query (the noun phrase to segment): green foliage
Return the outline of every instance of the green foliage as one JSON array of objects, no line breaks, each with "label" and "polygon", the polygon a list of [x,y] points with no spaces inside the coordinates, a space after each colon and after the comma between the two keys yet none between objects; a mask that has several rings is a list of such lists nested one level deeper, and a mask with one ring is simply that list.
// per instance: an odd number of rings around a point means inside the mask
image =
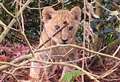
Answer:
[{"label": "green foliage", "polygon": [[75,70],[70,72],[65,73],[64,77],[63,78],[63,82],[75,82],[72,80],[75,80],[73,79],[81,75],[83,73],[79,70]]},{"label": "green foliage", "polygon": [[108,44],[114,41],[115,39],[115,38],[114,34],[110,33],[108,33],[105,37],[105,39]]}]

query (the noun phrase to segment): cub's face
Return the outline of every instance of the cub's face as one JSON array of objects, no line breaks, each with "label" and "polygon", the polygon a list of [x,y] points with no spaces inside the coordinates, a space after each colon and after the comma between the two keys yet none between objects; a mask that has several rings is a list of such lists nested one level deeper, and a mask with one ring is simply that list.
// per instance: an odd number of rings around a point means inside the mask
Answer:
[{"label": "cub's face", "polygon": [[[78,28],[80,20],[81,12],[79,7],[75,7],[72,9],[70,10],[72,11],[66,10],[60,10],[56,11],[52,8],[50,7],[48,7],[44,9],[42,13],[44,25],[44,28],[48,36],[52,38],[52,39],[55,43],[60,44],[72,43],[75,38],[75,34]],[[52,36],[57,32],[57,33],[53,38]],[[63,29],[60,31],[58,30]]]}]

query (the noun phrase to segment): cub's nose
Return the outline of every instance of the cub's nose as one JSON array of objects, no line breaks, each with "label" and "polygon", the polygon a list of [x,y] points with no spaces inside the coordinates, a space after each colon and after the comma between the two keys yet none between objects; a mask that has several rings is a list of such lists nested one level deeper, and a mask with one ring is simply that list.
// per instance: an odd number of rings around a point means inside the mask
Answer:
[{"label": "cub's nose", "polygon": [[63,44],[67,44],[65,43],[69,40],[67,39],[62,39]]}]

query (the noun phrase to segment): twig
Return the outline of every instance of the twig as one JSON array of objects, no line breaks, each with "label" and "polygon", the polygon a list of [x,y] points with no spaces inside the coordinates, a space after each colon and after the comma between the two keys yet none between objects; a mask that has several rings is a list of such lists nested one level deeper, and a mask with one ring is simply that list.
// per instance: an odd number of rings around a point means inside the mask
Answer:
[{"label": "twig", "polygon": [[[44,8],[45,7],[41,7],[35,8],[37,7],[32,7],[26,6],[26,8],[33,10],[40,10]],[[53,7],[61,3],[61,2],[62,1],[58,0],[57,3],[53,4],[49,6],[44,6],[47,7]],[[19,3],[18,1],[17,3]],[[22,3],[22,5],[23,5],[23,4]]]},{"label": "twig", "polygon": [[9,72],[3,71],[1,72],[11,75],[15,80],[15,82],[19,82],[18,79],[14,76],[15,75]]},{"label": "twig", "polygon": [[111,55],[98,52],[97,52],[93,50],[91,50],[87,48],[73,44],[58,44],[60,45],[55,45],[45,48],[36,50],[35,52],[39,52],[51,49],[51,48],[60,47],[69,47],[67,46],[72,47],[85,50],[86,51],[96,54],[98,54],[102,56],[109,57],[120,61],[120,58],[116,57],[114,57]]},{"label": "twig", "polygon": [[[42,29],[42,12],[40,8],[41,8],[40,1],[40,0],[39,1],[38,5],[39,9],[39,14],[40,18],[39,16],[40,23],[39,28],[40,26],[40,30],[39,35],[41,35]],[[40,41],[41,38],[39,38],[39,44],[41,44]],[[38,46],[39,48],[39,45]]]},{"label": "twig", "polygon": [[3,25],[1,26],[5,29],[3,30],[8,29],[4,27],[8,26],[1,21],[3,20],[0,20],[0,25]]},{"label": "twig", "polygon": [[[26,42],[27,42],[28,46],[29,47],[33,57],[35,57],[35,54],[30,43],[27,38],[25,34],[24,21],[24,19],[21,11],[21,25],[22,23],[21,29],[21,33],[24,37]],[[21,5],[22,4],[20,0],[20,11],[22,9],[21,6]]]},{"label": "twig", "polygon": [[56,32],[52,35],[54,36],[49,37],[48,40],[47,40],[42,44],[38,47],[41,48],[43,46],[52,39],[52,37],[56,36],[56,34],[57,34],[69,24],[66,24]]},{"label": "twig", "polygon": [[65,62],[69,63],[78,62],[84,60],[94,57],[96,55],[93,55],[89,57],[86,57],[74,60],[68,61]]},{"label": "twig", "polygon": [[[0,43],[1,43],[3,39],[4,39],[6,35],[9,31],[10,29],[16,21],[16,20],[17,19],[13,18],[7,27],[10,27],[6,29],[1,33],[0,38]],[[33,0],[27,0],[26,2],[21,9],[20,11],[19,9],[19,11],[15,17],[17,18],[26,7],[28,4],[29,6],[29,3]]]},{"label": "twig", "polygon": [[[27,60],[31,58],[33,56],[30,54],[28,55],[23,55],[19,57],[8,63],[9,64],[15,64],[15,66],[17,65],[14,63],[17,63],[27,59]],[[11,66],[9,65],[1,65],[0,67],[0,71],[4,70],[9,67]]]},{"label": "twig", "polygon": [[115,52],[114,51],[113,56],[115,56],[118,52],[120,49],[120,45],[119,45]]},{"label": "twig", "polygon": [[65,58],[67,58],[71,51],[73,51],[74,48],[72,48],[66,53],[64,53],[66,54],[62,56]]},{"label": "twig", "polygon": [[18,67],[18,65],[13,63],[8,62],[4,62],[0,61],[0,65],[3,64],[4,65],[8,65],[16,67]]},{"label": "twig", "polygon": [[10,15],[14,18],[15,16],[10,12],[6,9],[2,3],[0,3],[0,6]]},{"label": "twig", "polygon": [[[41,49],[36,50],[35,53],[37,53],[43,51],[48,50],[52,48],[61,47],[68,47],[68,46],[76,48],[83,49],[86,51],[96,54],[100,54],[98,55],[109,57],[120,61],[120,58],[111,56],[111,55],[106,54],[97,52],[92,50],[88,49],[87,48],[76,45],[72,44],[67,44],[61,45],[63,44],[59,45],[53,46],[47,48]],[[21,56],[10,62],[10,63],[14,63],[12,64],[17,63],[26,59],[28,59],[32,57],[32,55],[30,53],[29,55],[25,55]],[[0,71],[1,71],[9,67],[9,65],[4,65],[0,66]]]},{"label": "twig", "polygon": [[7,27],[7,25],[0,20],[0,26],[1,24],[4,30],[8,28],[10,28],[10,29],[18,32],[20,31],[16,29],[11,27]]},{"label": "twig", "polygon": [[[86,74],[90,79],[95,80],[96,82],[100,82],[99,80],[98,81],[96,77],[93,77],[97,75],[92,74],[88,72],[85,70],[76,65],[73,65],[73,64],[69,64],[65,62],[47,62],[47,61],[37,61],[35,60],[35,62],[45,63],[45,64],[52,64],[52,65],[64,65],[64,66],[69,66],[69,67],[72,67],[75,68],[83,72],[84,74]],[[94,75],[94,76],[93,75]]]},{"label": "twig", "polygon": [[117,61],[117,64],[111,68],[101,75],[99,76],[102,78],[103,78],[109,75],[118,69],[119,68],[115,68],[120,64],[120,60],[118,63]]},{"label": "twig", "polygon": [[[84,20],[83,25],[84,30],[83,31],[83,47],[85,47],[86,41],[86,34],[85,36],[86,32],[86,29],[85,31],[86,25],[86,19],[87,9],[86,5],[87,7],[87,0],[84,0],[84,5],[83,9],[84,13],[83,11],[84,15],[84,19],[82,20]],[[84,69],[85,65],[85,60],[82,60],[82,69]],[[82,73],[81,78],[82,82],[84,82],[84,75]],[[85,56],[85,50],[83,50],[82,57],[83,59]]]},{"label": "twig", "polygon": [[[112,11],[106,8],[102,5],[96,1],[96,5],[97,4],[102,8],[107,11],[111,13],[115,11]],[[120,17],[117,15],[113,15],[116,16],[119,21],[120,21]]]}]

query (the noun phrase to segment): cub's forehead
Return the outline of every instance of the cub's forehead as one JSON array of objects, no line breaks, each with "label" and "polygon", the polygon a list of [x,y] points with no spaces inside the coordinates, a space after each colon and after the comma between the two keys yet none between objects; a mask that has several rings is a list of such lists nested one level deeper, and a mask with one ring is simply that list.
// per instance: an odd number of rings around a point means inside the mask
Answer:
[{"label": "cub's forehead", "polygon": [[75,19],[74,18],[70,11],[68,10],[60,10],[56,11],[56,12],[53,16],[53,20],[57,22],[57,21],[61,22],[59,21],[66,21],[71,22]]},{"label": "cub's forehead", "polygon": [[56,14],[61,15],[64,15],[62,16],[67,15],[71,15],[71,12],[68,10],[60,10],[56,11]]},{"label": "cub's forehead", "polygon": [[61,18],[73,18],[73,17],[70,11],[68,10],[58,10],[57,12],[56,10],[55,16],[59,16]]}]

